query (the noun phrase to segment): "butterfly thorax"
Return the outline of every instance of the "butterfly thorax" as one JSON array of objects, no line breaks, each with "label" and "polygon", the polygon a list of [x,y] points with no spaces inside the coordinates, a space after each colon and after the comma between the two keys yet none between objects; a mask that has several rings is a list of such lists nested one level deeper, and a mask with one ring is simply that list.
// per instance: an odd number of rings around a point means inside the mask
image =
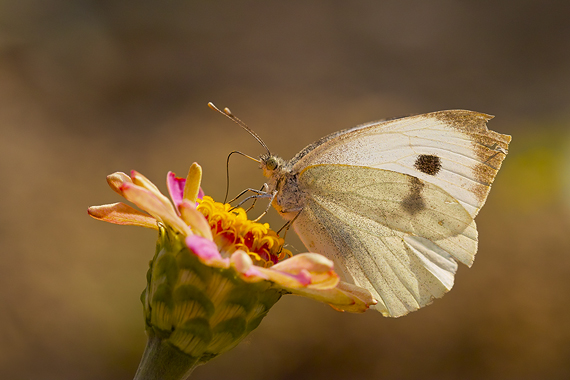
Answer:
[{"label": "butterfly thorax", "polygon": [[277,156],[271,155],[265,155],[260,157],[264,176],[268,178],[266,185],[269,193],[277,193],[272,204],[277,211],[286,219],[293,219],[304,206],[305,193],[299,188],[298,181],[298,173],[294,173],[287,161]]}]

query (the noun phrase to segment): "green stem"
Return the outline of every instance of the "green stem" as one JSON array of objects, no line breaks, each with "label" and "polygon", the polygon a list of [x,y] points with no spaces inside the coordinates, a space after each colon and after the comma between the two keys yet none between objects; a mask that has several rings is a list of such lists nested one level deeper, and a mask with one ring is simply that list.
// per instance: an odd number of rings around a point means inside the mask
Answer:
[{"label": "green stem", "polygon": [[145,350],[137,371],[133,380],[184,380],[188,379],[193,370],[200,364],[197,358],[194,358],[182,352],[154,334],[149,334]]}]

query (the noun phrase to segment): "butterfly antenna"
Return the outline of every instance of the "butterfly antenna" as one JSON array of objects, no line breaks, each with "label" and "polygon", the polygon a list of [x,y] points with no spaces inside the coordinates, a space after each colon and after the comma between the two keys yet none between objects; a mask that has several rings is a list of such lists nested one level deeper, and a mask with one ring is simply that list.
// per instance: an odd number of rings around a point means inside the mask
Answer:
[{"label": "butterfly antenna", "polygon": [[230,181],[229,166],[230,159],[233,154],[238,154],[250,159],[259,163],[261,163],[261,161],[248,155],[238,151],[233,151],[228,155],[226,165],[226,192],[224,200],[223,204],[224,203],[226,203],[229,192],[229,185]]},{"label": "butterfly antenna", "polygon": [[207,105],[212,109],[227,117],[234,122],[240,126],[253,136],[260,144],[264,148],[265,148],[269,156],[271,156],[270,150],[257,133],[252,130],[242,121],[234,115],[233,115],[227,106],[223,111],[219,109],[210,101]]}]

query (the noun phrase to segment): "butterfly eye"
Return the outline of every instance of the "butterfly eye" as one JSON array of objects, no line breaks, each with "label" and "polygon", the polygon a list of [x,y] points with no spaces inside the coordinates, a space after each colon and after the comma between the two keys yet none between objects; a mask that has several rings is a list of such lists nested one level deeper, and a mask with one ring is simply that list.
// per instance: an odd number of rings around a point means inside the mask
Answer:
[{"label": "butterfly eye", "polygon": [[269,157],[265,162],[266,168],[269,170],[274,170],[278,167],[278,163],[275,157]]}]

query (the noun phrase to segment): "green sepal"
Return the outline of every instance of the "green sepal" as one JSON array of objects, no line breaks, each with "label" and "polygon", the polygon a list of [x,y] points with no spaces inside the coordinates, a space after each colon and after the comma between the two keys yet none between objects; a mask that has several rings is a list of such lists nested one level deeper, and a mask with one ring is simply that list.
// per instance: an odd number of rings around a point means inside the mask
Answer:
[{"label": "green sepal", "polygon": [[149,340],[148,347],[149,355],[145,354],[142,360],[158,360],[166,363],[142,364],[137,373],[148,370],[169,370],[171,365],[165,362],[174,361],[173,367],[180,377],[187,368],[201,364],[234,347],[250,332],[258,326],[269,310],[280,298],[284,292],[268,281],[246,282],[234,268],[222,268],[209,266],[202,263],[198,257],[185,246],[183,236],[161,226],[154,259],[150,262],[147,277],[147,286],[141,295]]}]

